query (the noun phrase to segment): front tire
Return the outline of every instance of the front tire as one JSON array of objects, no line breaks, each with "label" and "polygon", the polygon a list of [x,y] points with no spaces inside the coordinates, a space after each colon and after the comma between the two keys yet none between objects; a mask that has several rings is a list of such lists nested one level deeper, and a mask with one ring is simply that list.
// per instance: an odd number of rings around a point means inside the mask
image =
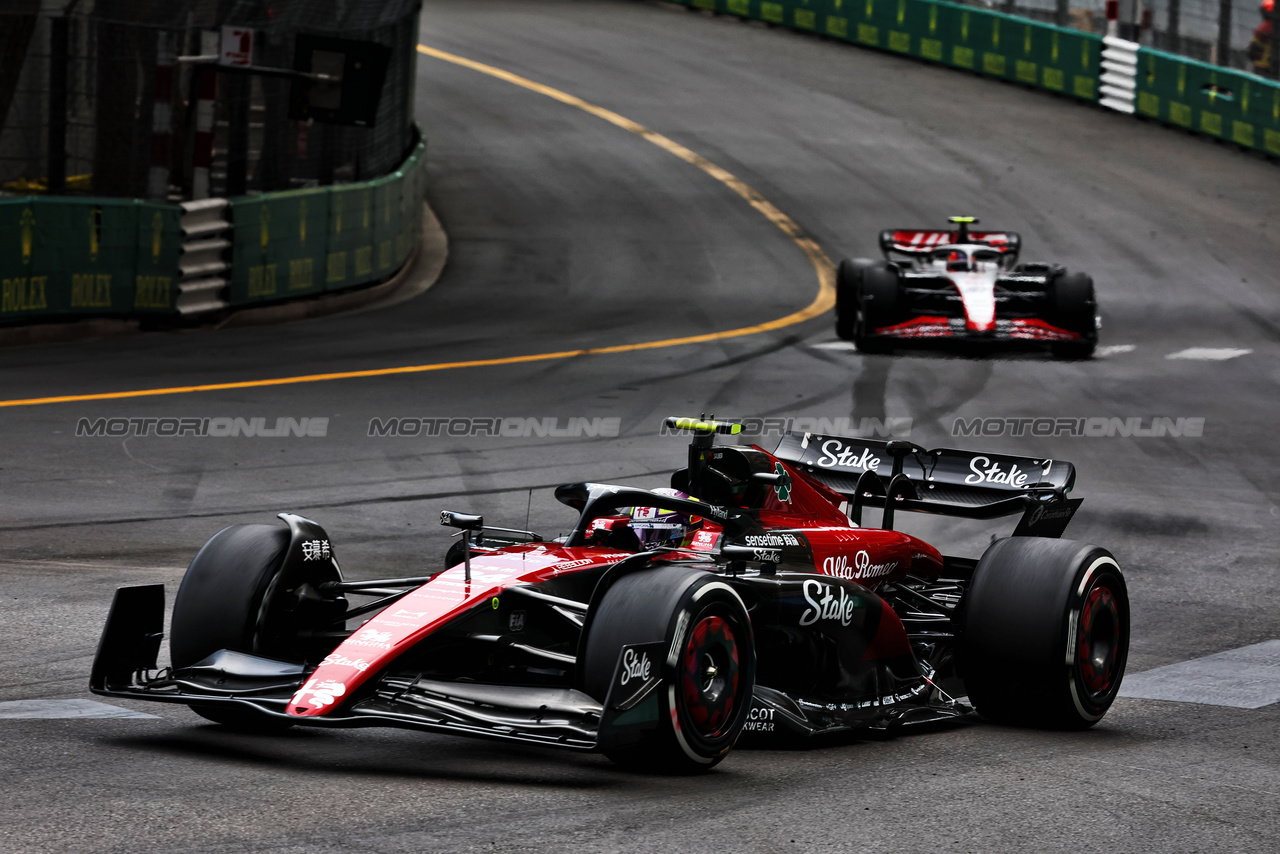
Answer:
[{"label": "front tire", "polygon": [[730,752],[745,725],[754,693],[756,660],[749,616],[739,595],[721,579],[703,569],[669,566],[624,576],[607,591],[592,618],[584,654],[584,691],[604,702],[624,646],[663,640],[665,649],[679,651],[674,665],[663,659],[657,726],[637,743],[605,752],[609,758],[628,769],[671,774],[699,773],[715,766]]},{"label": "front tire", "polygon": [[[314,594],[320,583],[342,579],[329,561],[309,562],[303,571],[284,572],[285,558],[290,539],[289,529],[268,525],[237,525],[223,529],[202,547],[190,564],[175,598],[170,631],[171,662],[175,670],[195,664],[219,650],[228,649],[286,661],[303,661],[315,654],[314,642],[300,636],[304,630],[320,628],[346,610],[344,598],[317,599]],[[221,704],[192,703],[189,708],[206,719],[243,731],[270,731],[286,728],[292,724],[259,714],[250,708]]]},{"label": "front tire", "polygon": [[1125,581],[1113,556],[1103,548],[1079,542],[1033,537],[1011,537],[993,543],[980,560],[962,606],[963,635],[960,646],[964,680],[971,702],[984,717],[998,722],[1063,729],[1085,729],[1101,719],[1114,701],[1123,678],[1129,642],[1129,605]]},{"label": "front tire", "polygon": [[900,279],[897,269],[887,264],[868,264],[861,270],[857,301],[858,308],[856,326],[853,339],[856,347],[860,352],[871,354],[883,354],[891,351],[892,343],[889,339],[877,337],[875,331],[880,328],[891,325],[897,320],[900,313]]},{"label": "front tire", "polygon": [[1051,298],[1054,324],[1080,336],[1077,340],[1051,344],[1051,352],[1057,357],[1067,359],[1088,359],[1093,355],[1097,342],[1097,304],[1093,279],[1084,273],[1064,273],[1053,280]]},{"label": "front tire", "polygon": [[837,336],[844,340],[853,340],[855,336],[859,311],[859,290],[863,270],[873,263],[866,259],[842,259],[837,270],[837,296],[835,310],[835,327]]}]

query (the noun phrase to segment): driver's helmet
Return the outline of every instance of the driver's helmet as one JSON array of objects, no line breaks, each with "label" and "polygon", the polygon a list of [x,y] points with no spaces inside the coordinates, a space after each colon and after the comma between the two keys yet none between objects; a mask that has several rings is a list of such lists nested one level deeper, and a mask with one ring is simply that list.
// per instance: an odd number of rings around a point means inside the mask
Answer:
[{"label": "driver's helmet", "polygon": [[969,261],[966,253],[959,251],[953,251],[948,255],[947,262],[947,269],[951,271],[967,271],[969,268]]},{"label": "driver's helmet", "polygon": [[[631,525],[645,550],[664,546],[673,547],[681,547],[694,524],[688,514],[654,507],[637,506],[630,508]],[[697,501],[689,495],[673,488],[659,488],[652,491],[656,494]]]}]

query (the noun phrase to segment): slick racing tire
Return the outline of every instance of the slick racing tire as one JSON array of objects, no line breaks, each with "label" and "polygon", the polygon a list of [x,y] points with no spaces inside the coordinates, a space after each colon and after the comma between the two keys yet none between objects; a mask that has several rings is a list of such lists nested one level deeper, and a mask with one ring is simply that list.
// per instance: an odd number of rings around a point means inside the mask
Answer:
[{"label": "slick racing tire", "polygon": [[739,595],[719,577],[699,568],[667,566],[626,575],[607,590],[590,622],[584,650],[583,685],[585,692],[604,703],[625,646],[661,641],[664,650],[675,652],[675,663],[667,652],[660,663],[657,722],[637,742],[605,752],[609,758],[626,768],[654,773],[687,774],[710,770],[731,751],[747,721],[755,685],[756,659],[749,615]]},{"label": "slick racing tire", "polygon": [[1054,325],[1080,335],[1079,340],[1051,344],[1051,352],[1060,358],[1075,359],[1086,359],[1092,356],[1097,344],[1097,327],[1096,320],[1097,306],[1093,279],[1084,273],[1065,273],[1054,279],[1051,288],[1051,301]]},{"label": "slick racing tire", "polygon": [[837,336],[844,340],[853,340],[856,331],[859,307],[859,290],[863,270],[875,263],[867,259],[845,259],[840,262],[837,272],[837,295],[835,309],[835,327]]},{"label": "slick racing tire", "polygon": [[[336,570],[327,560],[306,566],[306,576],[284,577],[284,556],[290,541],[290,529],[269,525],[236,525],[221,530],[204,545],[189,565],[174,602],[170,635],[171,662],[175,669],[195,664],[218,650],[227,649],[288,661],[303,661],[313,652],[312,642],[299,637],[304,629],[319,629],[345,612],[345,601],[340,598],[324,600],[315,599],[315,588],[322,582],[341,580]],[[192,703],[191,709],[206,719],[244,731],[267,731],[289,727],[289,723],[259,714],[249,707]],[[310,584],[305,605],[298,594],[301,587]]]},{"label": "slick racing tire", "polygon": [[971,702],[984,717],[997,722],[1062,729],[1085,729],[1100,720],[1114,701],[1124,674],[1129,642],[1130,611],[1125,581],[1113,556],[1101,547],[1073,541],[1032,537],[1010,537],[993,543],[980,560],[962,606],[961,668]]},{"label": "slick racing tire", "polygon": [[853,337],[854,344],[859,351],[872,354],[887,353],[892,349],[892,342],[887,339],[875,337],[874,332],[877,328],[891,325],[898,319],[900,298],[900,281],[897,269],[882,263],[874,263],[862,268],[860,272],[857,304],[858,308]]}]

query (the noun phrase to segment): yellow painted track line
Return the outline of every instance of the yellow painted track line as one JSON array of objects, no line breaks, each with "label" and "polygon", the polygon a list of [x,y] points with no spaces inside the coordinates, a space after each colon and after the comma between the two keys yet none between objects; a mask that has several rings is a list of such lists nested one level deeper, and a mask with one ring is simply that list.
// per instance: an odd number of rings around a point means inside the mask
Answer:
[{"label": "yellow painted track line", "polygon": [[808,258],[817,275],[820,290],[813,301],[801,310],[765,323],[705,334],[604,347],[485,359],[198,385],[0,401],[0,407],[10,407],[171,395],[409,374],[465,368],[506,365],[682,346],[740,337],[781,329],[809,320],[828,311],[835,303],[835,271],[832,261],[816,242],[794,221],[743,181],[700,155],[664,136],[618,114],[563,92],[501,69],[420,44],[419,53],[486,74],[577,108],[641,137],[700,170],[732,190],[788,236]]}]

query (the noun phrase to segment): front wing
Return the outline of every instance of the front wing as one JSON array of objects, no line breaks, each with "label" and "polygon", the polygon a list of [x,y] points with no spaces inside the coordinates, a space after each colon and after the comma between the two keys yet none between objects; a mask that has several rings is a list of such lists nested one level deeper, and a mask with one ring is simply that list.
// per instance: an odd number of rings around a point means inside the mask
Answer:
[{"label": "front wing", "polygon": [[877,328],[873,332],[874,337],[905,340],[940,339],[974,341],[1000,341],[1046,343],[1079,341],[1080,335],[1053,325],[1041,319],[1029,318],[996,319],[994,326],[990,331],[976,331],[969,328],[964,317],[950,317],[939,315],[920,315],[903,322]]},{"label": "front wing", "polygon": [[[660,724],[660,690],[665,684],[658,667],[646,678],[626,677],[625,657],[659,659],[667,653],[663,642],[623,647],[608,694],[603,703],[575,688],[482,684],[390,676],[372,679],[357,696],[330,698],[337,706],[326,715],[288,715],[286,707],[307,683],[313,667],[223,649],[187,668],[157,670],[164,606],[163,585],[144,585],[117,589],[93,665],[90,688],[94,694],[126,699],[245,710],[263,721],[323,728],[391,727],[602,752],[635,742]],[[939,702],[931,683],[912,681],[873,699],[850,705],[799,697],[757,685],[744,734],[753,739],[817,735],[856,728],[885,728],[958,717],[971,711],[964,702]]]}]

